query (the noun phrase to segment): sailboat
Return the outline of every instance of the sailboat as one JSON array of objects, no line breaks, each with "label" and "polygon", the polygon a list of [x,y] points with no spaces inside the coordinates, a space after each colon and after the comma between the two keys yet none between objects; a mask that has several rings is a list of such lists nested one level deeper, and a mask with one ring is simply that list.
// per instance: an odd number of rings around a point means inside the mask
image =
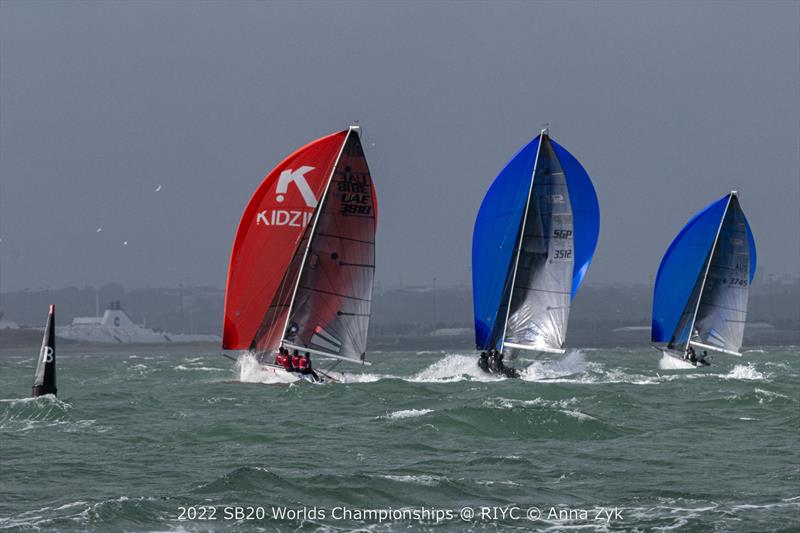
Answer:
[{"label": "sailboat", "polygon": [[282,381],[291,382],[308,377],[271,364],[279,347],[366,365],[366,348],[374,277],[377,204],[373,182],[362,147],[358,125],[347,129],[315,140],[290,155],[269,173],[252,196],[241,219],[233,245],[227,278],[222,347],[227,352],[249,352],[255,354],[264,369],[274,373]]},{"label": "sailboat", "polygon": [[693,217],[673,240],[661,261],[655,282],[651,337],[652,342],[667,344],[658,348],[662,353],[662,366],[668,368],[692,368],[697,365],[683,358],[690,347],[739,356],[745,327],[749,290],[756,268],[756,251],[754,237],[740,204],[737,191],[732,191],[704,208]]},{"label": "sailboat", "polygon": [[49,394],[56,395],[57,393],[56,379],[55,338],[55,323],[54,319],[55,305],[50,305],[49,313],[36,368],[32,390],[32,396],[36,397]]},{"label": "sailboat", "polygon": [[599,230],[599,209],[597,197],[590,178],[578,160],[550,137],[546,128],[515,155],[495,179],[482,202],[474,227],[472,257],[473,292],[476,344],[479,351],[496,349],[513,360],[520,351],[564,353],[570,306],[584,279],[595,251]]}]

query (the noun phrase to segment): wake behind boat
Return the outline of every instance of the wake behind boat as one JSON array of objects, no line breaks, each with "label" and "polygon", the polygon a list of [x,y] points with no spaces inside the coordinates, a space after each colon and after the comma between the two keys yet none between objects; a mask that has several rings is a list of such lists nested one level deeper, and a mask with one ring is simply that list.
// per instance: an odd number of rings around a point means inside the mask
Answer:
[{"label": "wake behind boat", "polygon": [[[372,179],[363,151],[357,125],[346,130],[316,140],[291,155],[269,173],[253,195],[243,215],[235,238],[228,273],[224,316],[223,351],[254,354],[265,370],[285,382],[294,382],[315,375],[309,359],[311,355],[366,365],[366,347],[373,288],[377,205]],[[302,357],[308,366],[294,368],[293,357]],[[281,362],[285,349],[290,363]]]},{"label": "wake behind boat", "polygon": [[661,368],[686,369],[711,365],[708,350],[739,356],[744,332],[749,291],[756,270],[756,251],[754,238],[739,201],[737,191],[733,191],[704,208],[693,217],[671,243],[660,264],[654,290],[653,313],[651,338],[654,343],[668,343],[657,348],[662,353]]},{"label": "wake behind boat", "polygon": [[599,233],[599,208],[596,194],[590,178],[582,166],[568,151],[552,140],[546,129],[517,153],[495,179],[483,201],[476,220],[473,236],[472,264],[476,346],[482,353],[478,366],[491,373],[515,377],[518,373],[504,363],[505,355],[512,364],[519,351],[564,353],[570,305],[582,282],[593,257]]}]

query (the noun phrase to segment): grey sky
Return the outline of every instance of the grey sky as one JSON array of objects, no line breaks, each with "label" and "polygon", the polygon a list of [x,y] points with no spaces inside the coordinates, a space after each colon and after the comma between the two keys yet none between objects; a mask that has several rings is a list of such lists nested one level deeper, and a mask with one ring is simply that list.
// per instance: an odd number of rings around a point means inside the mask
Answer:
[{"label": "grey sky", "polygon": [[398,284],[469,282],[472,227],[477,208],[492,179],[515,151],[550,121],[552,136],[582,162],[594,180],[601,206],[601,236],[588,282],[648,282],[670,240],[696,210],[736,187],[757,239],[760,272],[797,275],[800,268],[800,17],[799,3],[572,3],[455,4],[79,3],[0,3],[0,285],[2,290],[122,282],[129,286],[224,285],[232,238],[245,204],[265,173],[299,145],[360,120],[366,137],[365,150],[378,187],[379,219],[377,280],[385,286]]}]

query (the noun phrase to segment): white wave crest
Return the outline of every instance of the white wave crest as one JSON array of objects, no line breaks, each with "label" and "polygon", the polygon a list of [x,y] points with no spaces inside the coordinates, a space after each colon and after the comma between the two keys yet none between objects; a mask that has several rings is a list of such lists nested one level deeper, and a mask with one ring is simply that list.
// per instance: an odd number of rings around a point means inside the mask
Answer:
[{"label": "white wave crest", "polygon": [[421,417],[434,411],[431,409],[410,409],[406,410],[402,410],[393,412],[379,418],[390,419],[404,419],[406,418]]},{"label": "white wave crest", "polygon": [[784,395],[779,393],[758,388],[753,389],[755,393],[759,398],[759,403],[763,404],[765,400],[769,403],[776,399],[781,398],[786,399],[790,399],[789,396]]},{"label": "white wave crest", "polygon": [[173,369],[177,370],[190,371],[226,371],[226,369],[209,367],[201,366],[192,366],[178,365]]},{"label": "white wave crest", "polygon": [[66,402],[58,398],[52,394],[48,394],[36,397],[0,399],[0,403],[10,403],[12,407],[18,404],[22,405],[30,403],[39,405],[43,407],[54,406],[67,410],[73,408],[72,404]]},{"label": "white wave crest", "polygon": [[727,375],[721,376],[725,379],[752,380],[765,380],[767,376],[755,369],[755,367],[751,364],[746,365],[736,365]]},{"label": "white wave crest", "polygon": [[659,368],[663,370],[685,370],[696,369],[697,367],[690,362],[686,361],[667,355],[663,355],[659,361]]},{"label": "white wave crest", "polygon": [[568,399],[556,400],[547,400],[539,397],[529,400],[508,399],[500,397],[486,399],[482,405],[485,407],[501,409],[509,409],[533,407],[538,408],[553,409],[573,418],[583,421],[588,420],[596,420],[598,419],[575,408],[578,403],[578,399],[574,397]]},{"label": "white wave crest", "polygon": [[543,361],[535,361],[529,366],[520,372],[521,379],[528,381],[535,381],[548,380],[583,374],[587,371],[587,363],[584,355],[581,350],[573,350],[559,359]]},{"label": "white wave crest", "polygon": [[479,381],[496,381],[505,378],[501,378],[487,374],[477,366],[478,355],[472,355],[450,354],[437,361],[408,379],[413,382],[448,382],[461,381],[468,379]]},{"label": "white wave crest", "polygon": [[391,376],[387,376],[376,374],[368,374],[336,372],[321,371],[338,382],[343,383],[372,383]]},{"label": "white wave crest", "polygon": [[432,475],[384,475],[383,478],[386,479],[399,482],[417,484],[427,486],[437,486],[444,477]]},{"label": "white wave crest", "polygon": [[287,384],[296,382],[299,378],[287,372],[261,365],[253,353],[244,353],[239,356],[236,362],[236,367],[239,373],[239,381],[247,383],[282,384]]}]

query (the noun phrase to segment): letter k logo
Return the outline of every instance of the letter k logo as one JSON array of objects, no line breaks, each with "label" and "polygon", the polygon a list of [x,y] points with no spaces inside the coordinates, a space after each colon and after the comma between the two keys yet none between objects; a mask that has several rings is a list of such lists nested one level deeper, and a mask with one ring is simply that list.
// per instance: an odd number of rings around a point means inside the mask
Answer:
[{"label": "letter k logo", "polygon": [[317,200],[306,180],[305,175],[309,171],[314,170],[314,167],[307,166],[303,166],[298,169],[293,171],[289,169],[285,170],[280,174],[276,190],[276,198],[278,202],[283,202],[290,183],[294,183],[297,187],[308,207],[315,208],[317,205]]}]

